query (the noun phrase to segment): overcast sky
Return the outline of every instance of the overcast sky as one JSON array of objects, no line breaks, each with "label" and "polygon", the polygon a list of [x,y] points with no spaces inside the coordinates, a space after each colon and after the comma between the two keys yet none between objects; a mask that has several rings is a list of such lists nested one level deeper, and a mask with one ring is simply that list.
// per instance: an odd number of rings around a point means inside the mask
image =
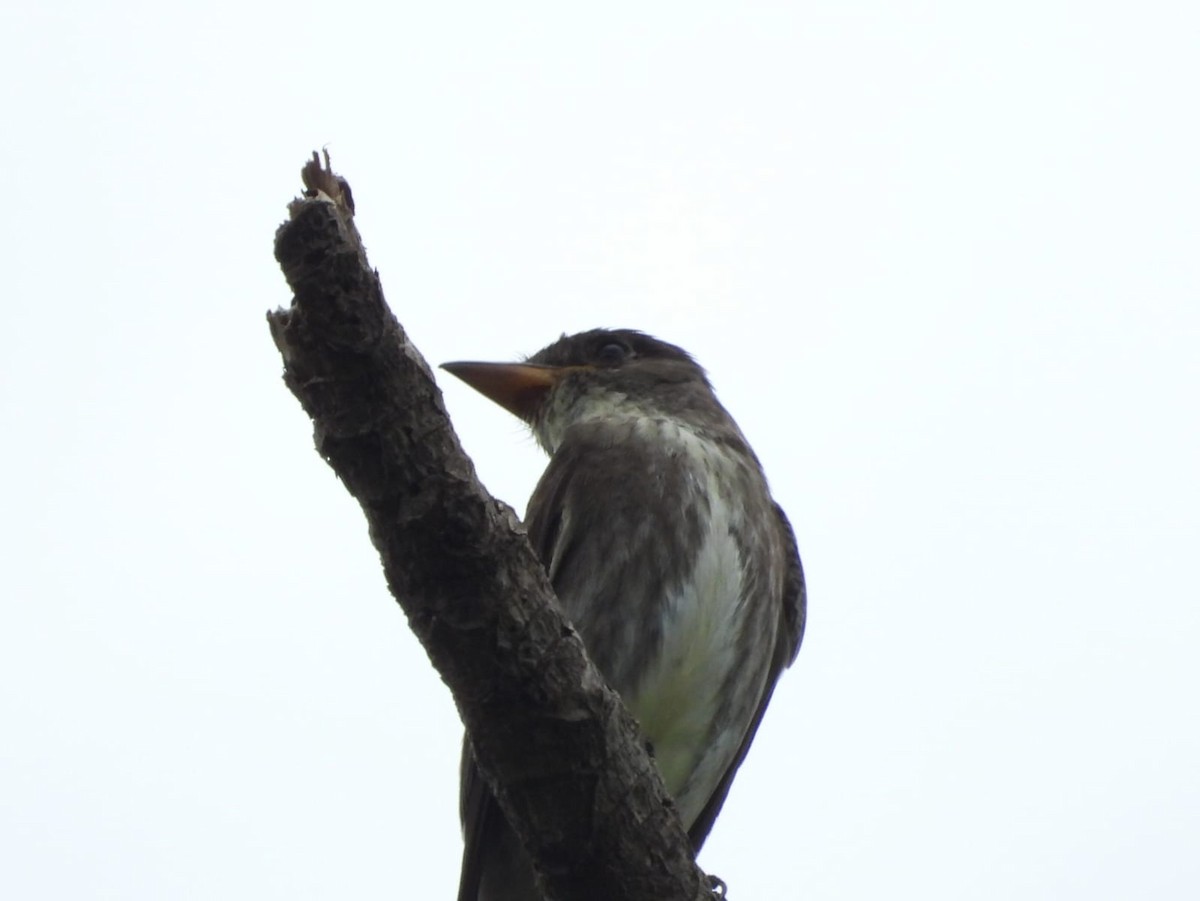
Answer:
[{"label": "overcast sky", "polygon": [[[460,727],[450,698],[387,592],[359,510],[312,448],[310,423],[285,387],[263,313],[290,300],[271,248],[306,155],[325,144],[354,189],[360,227],[393,309],[430,361],[516,358],[568,332],[600,325],[638,327],[692,350],[756,448],[796,529],[810,584],[810,627],[700,863],[729,882],[731,899],[1191,899],[1200,895],[1200,478],[1200,116],[1200,13],[1194,3],[932,3],[636,4],[132,3],[5,4],[0,13],[0,88],[4,166],[0,380],[0,896],[15,899],[449,899],[458,880],[457,763]],[[489,489],[521,511],[545,459],[514,418],[439,372],[457,429]]]}]

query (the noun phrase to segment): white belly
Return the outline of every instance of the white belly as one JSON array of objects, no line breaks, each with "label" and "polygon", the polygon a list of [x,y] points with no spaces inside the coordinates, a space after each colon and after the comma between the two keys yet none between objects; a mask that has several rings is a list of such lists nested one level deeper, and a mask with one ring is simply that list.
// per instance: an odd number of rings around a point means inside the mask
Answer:
[{"label": "white belly", "polygon": [[[702,465],[696,471],[709,473],[704,493],[709,499],[708,525],[692,578],[668,599],[663,609],[661,652],[626,702],[652,744],[655,758],[686,826],[696,819],[739,747],[744,729],[731,722],[729,728],[713,733],[713,721],[721,711],[723,689],[735,668],[756,665],[736,656],[736,642],[742,613],[742,554],[732,535],[744,513],[731,507],[724,496],[730,487],[718,468]],[[709,463],[709,444],[696,440],[688,446],[694,462]],[[761,675],[742,674],[758,680],[761,689]]]}]

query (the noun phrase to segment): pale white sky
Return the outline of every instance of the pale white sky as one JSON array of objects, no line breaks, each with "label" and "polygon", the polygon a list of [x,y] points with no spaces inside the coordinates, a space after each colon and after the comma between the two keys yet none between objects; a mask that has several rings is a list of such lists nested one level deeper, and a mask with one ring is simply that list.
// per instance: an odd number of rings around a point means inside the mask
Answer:
[{"label": "pale white sky", "polygon": [[[798,534],[810,584],[810,630],[701,860],[740,900],[1193,898],[1200,894],[1200,575],[1200,423],[1200,119],[1200,14],[1193,3],[1006,3],[606,4],[584,11],[562,4],[74,3],[0,9],[0,94],[5,162],[0,375],[0,897],[19,899],[450,898],[457,879],[457,719],[451,701],[387,593],[359,511],[312,449],[308,422],[284,386],[263,313],[289,299],[270,249],[306,154],[325,143],[355,190],[361,228],[394,309],[428,359],[515,358],[566,332],[599,325],[639,327],[693,350],[757,449]],[[487,485],[520,510],[545,461],[504,412],[443,377],[454,420]]]}]

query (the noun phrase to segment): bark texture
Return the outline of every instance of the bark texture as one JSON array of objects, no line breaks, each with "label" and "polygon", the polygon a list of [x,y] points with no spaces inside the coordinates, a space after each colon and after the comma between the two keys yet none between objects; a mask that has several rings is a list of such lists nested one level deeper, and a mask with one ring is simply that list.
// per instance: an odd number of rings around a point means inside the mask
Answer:
[{"label": "bark texture", "polygon": [[286,383],[313,421],[316,448],[363,507],[390,589],[456,701],[482,771],[534,859],[547,897],[556,901],[695,901],[712,897],[708,881],[692,860],[689,844],[656,768],[640,745],[635,722],[587,658],[579,638],[560,611],[545,574],[511,508],[493,499],[480,483],[451,426],[430,369],[387,306],[356,229],[348,185],[314,156],[303,172],[307,197],[294,201],[276,235],[275,253],[294,296],[291,306],[267,314],[271,332],[284,361]]}]

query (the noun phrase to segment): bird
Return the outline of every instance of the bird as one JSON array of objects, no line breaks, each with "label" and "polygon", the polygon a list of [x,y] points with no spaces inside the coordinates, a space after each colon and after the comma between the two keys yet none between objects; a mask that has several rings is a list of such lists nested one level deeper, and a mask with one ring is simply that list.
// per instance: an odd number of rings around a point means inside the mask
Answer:
[{"label": "bird", "polygon": [[[522,420],[551,459],[528,503],[524,527],[564,610],[596,666],[638,721],[696,853],[709,833],[752,742],[781,672],[795,661],[804,634],[807,603],[804,574],[792,525],[771,494],[762,466],[737,425],[718,400],[704,369],[684,349],[636,330],[602,328],[564,336],[520,363],[452,362],[442,367]],[[469,740],[464,741],[460,804],[464,842],[458,901],[541,901],[532,864],[473,761]]]}]

